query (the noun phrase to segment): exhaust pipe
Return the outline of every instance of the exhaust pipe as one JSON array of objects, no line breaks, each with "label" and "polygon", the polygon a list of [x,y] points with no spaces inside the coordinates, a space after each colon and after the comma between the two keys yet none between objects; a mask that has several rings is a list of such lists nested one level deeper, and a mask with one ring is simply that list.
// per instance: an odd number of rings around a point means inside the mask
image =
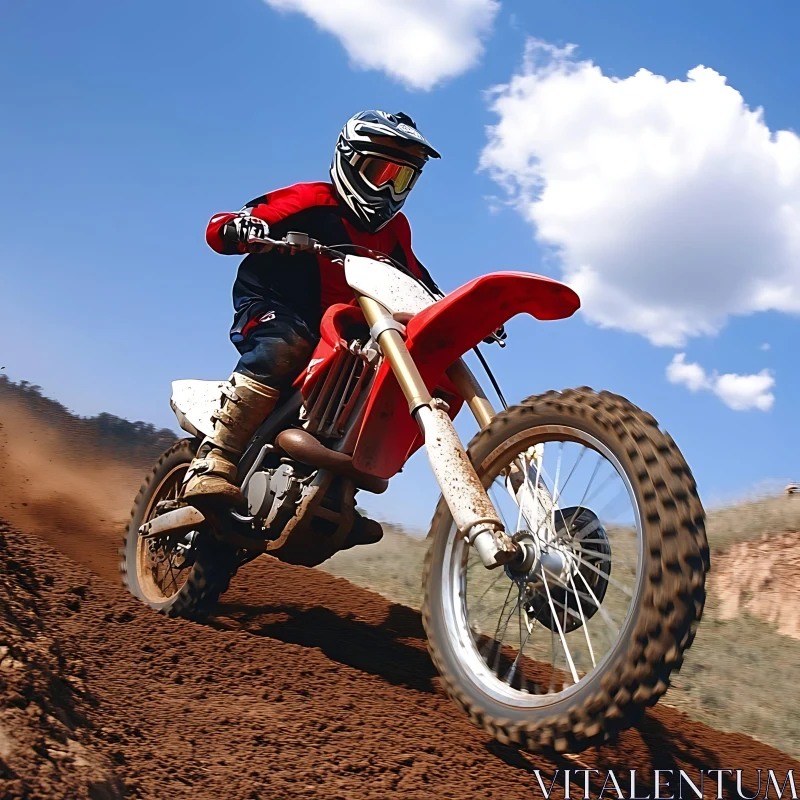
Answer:
[{"label": "exhaust pipe", "polygon": [[352,479],[359,487],[371,493],[378,494],[385,492],[388,487],[388,481],[361,471],[354,467],[352,463],[352,456],[331,449],[326,447],[307,431],[296,429],[282,431],[275,439],[275,444],[289,456],[298,461],[309,466],[325,469]]}]

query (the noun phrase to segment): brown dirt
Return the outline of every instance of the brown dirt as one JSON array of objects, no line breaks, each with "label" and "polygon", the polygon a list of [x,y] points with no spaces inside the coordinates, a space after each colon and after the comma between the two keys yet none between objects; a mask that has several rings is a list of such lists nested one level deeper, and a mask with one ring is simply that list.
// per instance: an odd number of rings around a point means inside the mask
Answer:
[{"label": "brown dirt", "polygon": [[[131,481],[116,464],[86,467],[87,480],[70,465],[46,455],[57,450],[57,433],[45,449],[8,429],[11,416],[0,411],[7,436],[0,462],[4,515],[25,532],[3,525],[0,534],[0,647],[0,713],[0,800],[7,798],[273,798],[496,798],[506,800],[540,796],[534,769],[548,782],[557,768],[639,769],[646,785],[652,769],[685,769],[695,778],[699,769],[744,769],[748,789],[757,769],[800,770],[788,756],[742,735],[718,733],[663,705],[650,712],[639,727],[606,746],[572,758],[556,760],[527,754],[493,741],[464,717],[440,691],[417,612],[322,572],[261,559],[241,571],[216,614],[207,625],[164,619],[130,598],[112,579],[121,508],[106,488],[114,480]],[[37,472],[25,474],[20,464],[33,464]],[[709,780],[705,796],[715,795],[716,785]]]},{"label": "brown dirt", "polygon": [[800,641],[800,588],[797,577],[800,572],[800,536],[796,531],[780,535],[768,536],[759,541],[742,543],[732,546],[730,551],[716,561],[714,585],[725,589],[717,592],[720,599],[717,614],[723,619],[736,619],[743,610],[775,626],[778,632]]}]

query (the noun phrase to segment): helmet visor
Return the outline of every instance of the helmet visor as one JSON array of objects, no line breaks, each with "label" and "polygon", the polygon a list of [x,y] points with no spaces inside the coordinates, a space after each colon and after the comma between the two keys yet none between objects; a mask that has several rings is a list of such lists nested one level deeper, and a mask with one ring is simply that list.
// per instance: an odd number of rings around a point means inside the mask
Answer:
[{"label": "helmet visor", "polygon": [[407,164],[401,164],[385,159],[374,157],[366,157],[360,165],[360,171],[365,180],[375,189],[380,189],[390,183],[396,194],[402,194],[410,189],[420,172]]}]

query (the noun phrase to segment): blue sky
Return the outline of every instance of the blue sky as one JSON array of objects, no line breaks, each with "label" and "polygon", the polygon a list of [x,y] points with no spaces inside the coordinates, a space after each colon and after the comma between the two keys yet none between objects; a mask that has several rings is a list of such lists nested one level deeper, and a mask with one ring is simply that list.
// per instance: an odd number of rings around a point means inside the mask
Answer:
[{"label": "blue sky", "polygon": [[[519,317],[509,325],[509,348],[488,353],[510,400],[553,388],[586,385],[618,391],[654,414],[679,442],[708,502],[799,476],[797,407],[800,397],[795,236],[800,237],[794,139],[778,149],[770,132],[800,130],[796,93],[800,72],[792,37],[800,17],[795,3],[705,2],[642,3],[631,0],[456,0],[466,10],[461,33],[451,34],[439,0],[408,2],[414,25],[429,26],[454,49],[448,64],[415,56],[415,42],[386,10],[406,1],[375,2],[360,39],[329,18],[338,3],[345,18],[348,2],[329,0],[320,29],[314,22],[316,0],[239,0],[224,4],[204,0],[115,4],[86,0],[57,4],[32,1],[0,8],[0,364],[12,379],[29,379],[82,415],[103,411],[174,427],[168,401],[171,379],[227,377],[237,357],[227,338],[236,259],[217,256],[204,245],[204,227],[213,212],[236,209],[253,196],[296,181],[325,179],[336,135],[348,115],[371,106],[409,112],[445,158],[429,166],[406,206],[418,255],[447,290],[489,270],[522,269],[562,277],[589,265],[614,294],[587,284],[586,314],[565,322],[543,324]],[[437,494],[425,462],[417,458],[383,499],[365,504],[388,518],[424,528]],[[653,190],[651,163],[626,161],[650,126],[683,177]],[[698,64],[724,76],[750,109],[764,106],[761,128],[708,74],[703,91],[685,77]],[[533,53],[547,66],[522,66],[532,38],[552,46]],[[760,385],[720,382],[717,373],[762,377]],[[586,138],[593,131],[618,131],[623,153],[606,140]],[[372,37],[385,37],[396,57],[376,56]],[[696,122],[716,99],[731,113]],[[642,68],[675,83],[671,90],[635,74]],[[729,404],[755,402],[753,391],[767,409],[734,410]],[[699,195],[704,199],[687,221],[679,214]],[[678,353],[692,370],[666,370]],[[592,186],[598,205],[581,210]],[[515,79],[517,89],[486,93]],[[556,198],[540,192],[546,186],[563,188]],[[579,48],[571,54],[554,50],[571,42]],[[688,330],[697,318],[707,322],[705,330]],[[632,311],[640,307],[654,311],[644,320]],[[568,164],[585,165],[576,180]]]}]

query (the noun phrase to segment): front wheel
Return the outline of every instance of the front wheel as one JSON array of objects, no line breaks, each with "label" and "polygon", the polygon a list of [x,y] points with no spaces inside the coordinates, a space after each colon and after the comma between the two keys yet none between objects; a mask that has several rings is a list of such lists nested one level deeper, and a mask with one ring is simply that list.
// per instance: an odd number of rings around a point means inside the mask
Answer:
[{"label": "front wheel", "polygon": [[122,560],[120,566],[123,582],[132,594],[154,609],[172,617],[201,617],[211,611],[220,595],[226,591],[239,562],[237,551],[233,547],[217,540],[206,524],[199,530],[159,539],[143,540],[138,532],[141,525],[155,516],[159,502],[177,502],[185,475],[199,445],[196,439],[184,439],[175,443],[162,455],[140,489],[135,501],[121,551]]},{"label": "front wheel", "polygon": [[619,396],[585,388],[533,397],[499,414],[470,443],[469,454],[507,530],[520,544],[522,556],[512,565],[488,571],[457,530],[442,500],[432,523],[424,576],[423,618],[432,657],[449,695],[480,725],[497,738],[536,750],[579,751],[634,723],[668,689],[670,672],[679,669],[702,613],[709,558],[703,511],[690,470],[672,439],[660,429],[653,418]]}]

